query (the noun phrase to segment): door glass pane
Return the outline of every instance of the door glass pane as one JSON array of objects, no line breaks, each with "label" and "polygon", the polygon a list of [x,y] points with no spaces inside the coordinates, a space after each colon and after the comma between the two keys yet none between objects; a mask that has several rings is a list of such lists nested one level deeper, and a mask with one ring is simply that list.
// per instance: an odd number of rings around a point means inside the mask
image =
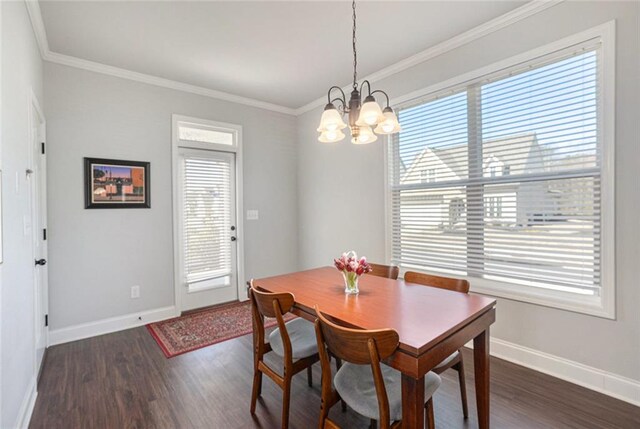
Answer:
[{"label": "door glass pane", "polygon": [[230,160],[199,157],[185,157],[184,162],[184,257],[186,277],[189,284],[217,278],[229,276],[231,272],[231,244],[230,239],[231,217],[231,169]]}]

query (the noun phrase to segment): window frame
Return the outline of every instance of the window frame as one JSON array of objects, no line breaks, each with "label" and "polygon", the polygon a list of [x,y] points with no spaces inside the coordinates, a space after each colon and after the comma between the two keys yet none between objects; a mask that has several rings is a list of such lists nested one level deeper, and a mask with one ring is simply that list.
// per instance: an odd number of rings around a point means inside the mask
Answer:
[{"label": "window frame", "polygon": [[[180,165],[180,151],[184,149],[192,149],[231,153],[235,153],[235,199],[236,211],[234,223],[237,227],[235,231],[236,243],[237,296],[240,301],[247,301],[244,267],[244,235],[243,212],[243,185],[242,126],[234,124],[173,114],[172,119],[172,187],[174,276],[174,299],[177,315],[181,313],[181,290],[184,286],[183,246],[181,240],[182,235],[181,231],[182,213],[181,206],[182,202],[179,198],[181,182]],[[229,133],[233,134],[233,145],[179,139],[179,127],[181,123],[198,128]],[[194,292],[211,288],[205,287],[200,289],[194,288]]]},{"label": "window frame", "polygon": [[[470,281],[472,292],[616,320],[615,285],[615,173],[614,165],[615,151],[615,19],[603,24],[560,40],[419,90],[393,100],[394,110],[402,109],[424,103],[465,90],[469,90],[495,75],[511,71],[516,72],[526,69],[532,62],[538,65],[542,57],[549,57],[549,62],[555,62],[553,55],[599,39],[600,81],[601,96],[598,105],[598,136],[601,153],[601,168],[600,172],[601,188],[601,290],[599,296],[583,296],[573,293],[526,286],[513,287],[512,283],[502,282],[474,277],[464,277]],[[391,162],[392,136],[385,139],[384,157],[385,165],[385,253],[387,262],[391,262],[393,241],[392,217]],[[408,270],[401,267],[401,274]]]}]

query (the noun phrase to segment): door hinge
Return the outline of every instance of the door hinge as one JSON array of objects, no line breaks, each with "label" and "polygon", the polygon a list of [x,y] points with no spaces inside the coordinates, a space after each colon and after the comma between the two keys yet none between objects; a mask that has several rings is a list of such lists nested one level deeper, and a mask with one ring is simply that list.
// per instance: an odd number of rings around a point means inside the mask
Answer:
[{"label": "door hinge", "polygon": [[45,317],[45,327],[48,327],[49,325],[48,318],[48,314],[46,314]]},{"label": "door hinge", "polygon": [[44,154],[45,154],[45,142],[42,142],[41,145],[41,153]]},{"label": "door hinge", "polygon": [[47,230],[45,227],[43,230],[43,240],[45,240],[46,242],[47,238]]}]

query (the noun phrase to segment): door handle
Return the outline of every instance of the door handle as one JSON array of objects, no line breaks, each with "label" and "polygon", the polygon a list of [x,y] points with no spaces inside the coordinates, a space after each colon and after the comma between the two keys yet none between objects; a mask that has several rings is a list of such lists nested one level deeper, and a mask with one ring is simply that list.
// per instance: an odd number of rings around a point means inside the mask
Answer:
[{"label": "door handle", "polygon": [[43,259],[35,260],[35,264],[36,266],[38,265],[42,266],[46,265],[47,262],[46,259],[42,258]]},{"label": "door handle", "polygon": [[235,241],[238,239],[234,236],[231,236],[231,241]]}]

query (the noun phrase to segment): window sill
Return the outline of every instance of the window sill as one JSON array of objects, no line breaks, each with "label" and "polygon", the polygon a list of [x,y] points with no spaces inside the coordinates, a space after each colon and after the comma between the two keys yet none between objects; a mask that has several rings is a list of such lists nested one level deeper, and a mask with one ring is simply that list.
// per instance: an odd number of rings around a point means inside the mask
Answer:
[{"label": "window sill", "polygon": [[474,278],[467,278],[471,284],[471,292],[538,305],[609,319],[615,320],[615,302],[611,296],[608,300],[607,294],[600,296],[582,296],[571,293],[533,287],[517,286],[519,290],[513,290],[515,285],[490,280]]},{"label": "window sill", "polygon": [[194,293],[201,292],[206,290],[217,289],[227,287],[231,285],[230,276],[221,277],[194,282],[188,284],[187,293]]}]

